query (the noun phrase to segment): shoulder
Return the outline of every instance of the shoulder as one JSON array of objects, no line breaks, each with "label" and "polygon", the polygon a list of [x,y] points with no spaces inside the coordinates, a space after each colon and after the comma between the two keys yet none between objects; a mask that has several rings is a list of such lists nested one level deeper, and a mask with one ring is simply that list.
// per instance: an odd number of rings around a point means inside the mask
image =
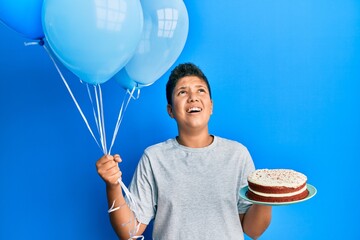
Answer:
[{"label": "shoulder", "polygon": [[170,148],[172,144],[172,139],[168,139],[168,140],[151,145],[146,148],[143,153],[138,164],[138,168],[143,168],[143,167],[147,168],[153,165],[153,164],[162,160],[168,151],[169,150],[165,150]]},{"label": "shoulder", "polygon": [[166,140],[147,147],[144,151],[144,155],[152,156],[156,155],[163,154],[176,148],[176,140],[173,138]]},{"label": "shoulder", "polygon": [[215,149],[217,152],[221,152],[222,154],[223,155],[229,158],[234,158],[241,159],[250,160],[252,161],[251,155],[247,147],[238,141],[220,137],[217,137],[217,143]]},{"label": "shoulder", "polygon": [[248,150],[246,146],[245,146],[241,143],[235,140],[230,139],[217,136],[215,136],[216,140],[218,144],[217,145],[221,147],[230,148],[236,150],[244,151],[248,152]]},{"label": "shoulder", "polygon": [[253,162],[251,155],[246,146],[239,142],[238,141],[220,137],[217,137],[217,146],[214,150],[216,151],[217,157],[223,159],[223,163],[226,162],[226,165],[231,166],[235,169],[239,170],[240,169],[242,174],[246,172],[252,171],[254,165]]}]

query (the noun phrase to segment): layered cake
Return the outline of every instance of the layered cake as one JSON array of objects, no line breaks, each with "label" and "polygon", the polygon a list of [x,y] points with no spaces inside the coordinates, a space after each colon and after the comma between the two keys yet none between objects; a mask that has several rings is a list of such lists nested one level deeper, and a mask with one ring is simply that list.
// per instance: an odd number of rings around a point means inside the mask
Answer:
[{"label": "layered cake", "polygon": [[257,201],[270,202],[286,202],[300,200],[307,197],[309,193],[307,189],[307,177],[303,174],[299,172],[293,170],[287,169],[260,169],[255,171],[248,176],[248,190],[246,194],[249,199]]}]

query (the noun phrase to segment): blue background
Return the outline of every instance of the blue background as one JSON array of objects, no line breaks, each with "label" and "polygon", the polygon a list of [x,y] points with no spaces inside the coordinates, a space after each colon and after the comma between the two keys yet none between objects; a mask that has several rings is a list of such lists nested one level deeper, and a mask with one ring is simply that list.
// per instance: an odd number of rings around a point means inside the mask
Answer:
[{"label": "blue background", "polygon": [[[360,159],[359,145],[360,141],[360,1],[354,0],[312,1],[308,0],[294,1],[242,1],[185,1],[190,19],[188,40],[182,53],[176,63],[191,61],[200,66],[207,75],[212,85],[214,110],[210,125],[211,133],[240,141],[249,148],[257,168],[290,168],[306,173],[309,182],[317,187],[319,193],[309,201],[294,205],[273,208],[272,223],[261,239],[360,239],[358,219],[360,212],[358,201],[359,172],[357,163]],[[23,43],[29,41],[7,27],[0,25],[0,107],[1,111],[0,138],[0,239],[117,239],[108,221],[105,185],[96,173],[95,162],[102,154],[89,133],[56,70],[43,48],[36,46],[25,47]],[[127,185],[145,147],[176,135],[176,123],[166,115],[165,85],[169,71],[151,86],[142,89],[139,99],[131,102],[124,118],[113,152],[121,152],[124,162],[120,165]],[[109,133],[125,92],[115,83],[110,81],[103,85],[103,90]],[[85,89],[69,71],[66,76],[82,106],[88,106]],[[149,230],[145,239],[152,239]]]}]

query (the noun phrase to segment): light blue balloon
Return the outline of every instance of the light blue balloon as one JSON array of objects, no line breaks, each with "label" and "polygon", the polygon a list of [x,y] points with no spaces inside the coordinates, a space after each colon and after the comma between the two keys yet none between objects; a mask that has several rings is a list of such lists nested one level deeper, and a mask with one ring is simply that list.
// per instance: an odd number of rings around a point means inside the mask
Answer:
[{"label": "light blue balloon", "polygon": [[113,78],[119,85],[125,89],[131,90],[132,89],[135,87],[137,87],[137,83],[129,77],[127,73],[123,67],[118,73],[113,76]]},{"label": "light blue balloon", "polygon": [[139,0],[113,0],[109,1],[101,0],[44,0],[43,11],[42,16],[44,32],[50,47],[58,58],[63,64],[83,81],[92,84],[101,84],[107,81],[121,69],[129,60],[133,55],[140,40],[143,26],[143,14],[141,5]]},{"label": "light blue balloon", "polygon": [[188,34],[189,22],[187,10],[183,0],[141,0],[144,16],[144,27],[142,37],[138,47],[134,55],[128,63],[126,64],[125,69],[130,78],[134,81],[141,84],[147,84],[152,83],[159,79],[175,62],[184,48]]},{"label": "light blue balloon", "polygon": [[114,79],[119,85],[125,89],[130,90],[134,89],[132,88],[139,89],[140,89],[147,86],[149,86],[154,82],[152,82],[148,84],[143,84],[135,82],[134,80],[130,78],[125,69],[126,68],[122,68],[118,73],[114,75],[112,79]]},{"label": "light blue balloon", "polygon": [[19,33],[23,36],[27,38],[34,39],[40,39],[44,37],[41,19],[41,12],[42,8],[43,0],[0,0],[0,22]]}]

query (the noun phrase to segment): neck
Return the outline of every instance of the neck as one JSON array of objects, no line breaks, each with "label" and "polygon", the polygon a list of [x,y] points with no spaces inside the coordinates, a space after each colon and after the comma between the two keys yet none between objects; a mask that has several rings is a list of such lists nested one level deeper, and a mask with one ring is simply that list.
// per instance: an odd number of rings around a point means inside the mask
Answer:
[{"label": "neck", "polygon": [[206,134],[193,136],[192,135],[188,135],[180,134],[176,138],[179,144],[180,144],[187,147],[196,148],[200,148],[208,146],[213,142],[214,137],[211,135],[207,133]]}]

